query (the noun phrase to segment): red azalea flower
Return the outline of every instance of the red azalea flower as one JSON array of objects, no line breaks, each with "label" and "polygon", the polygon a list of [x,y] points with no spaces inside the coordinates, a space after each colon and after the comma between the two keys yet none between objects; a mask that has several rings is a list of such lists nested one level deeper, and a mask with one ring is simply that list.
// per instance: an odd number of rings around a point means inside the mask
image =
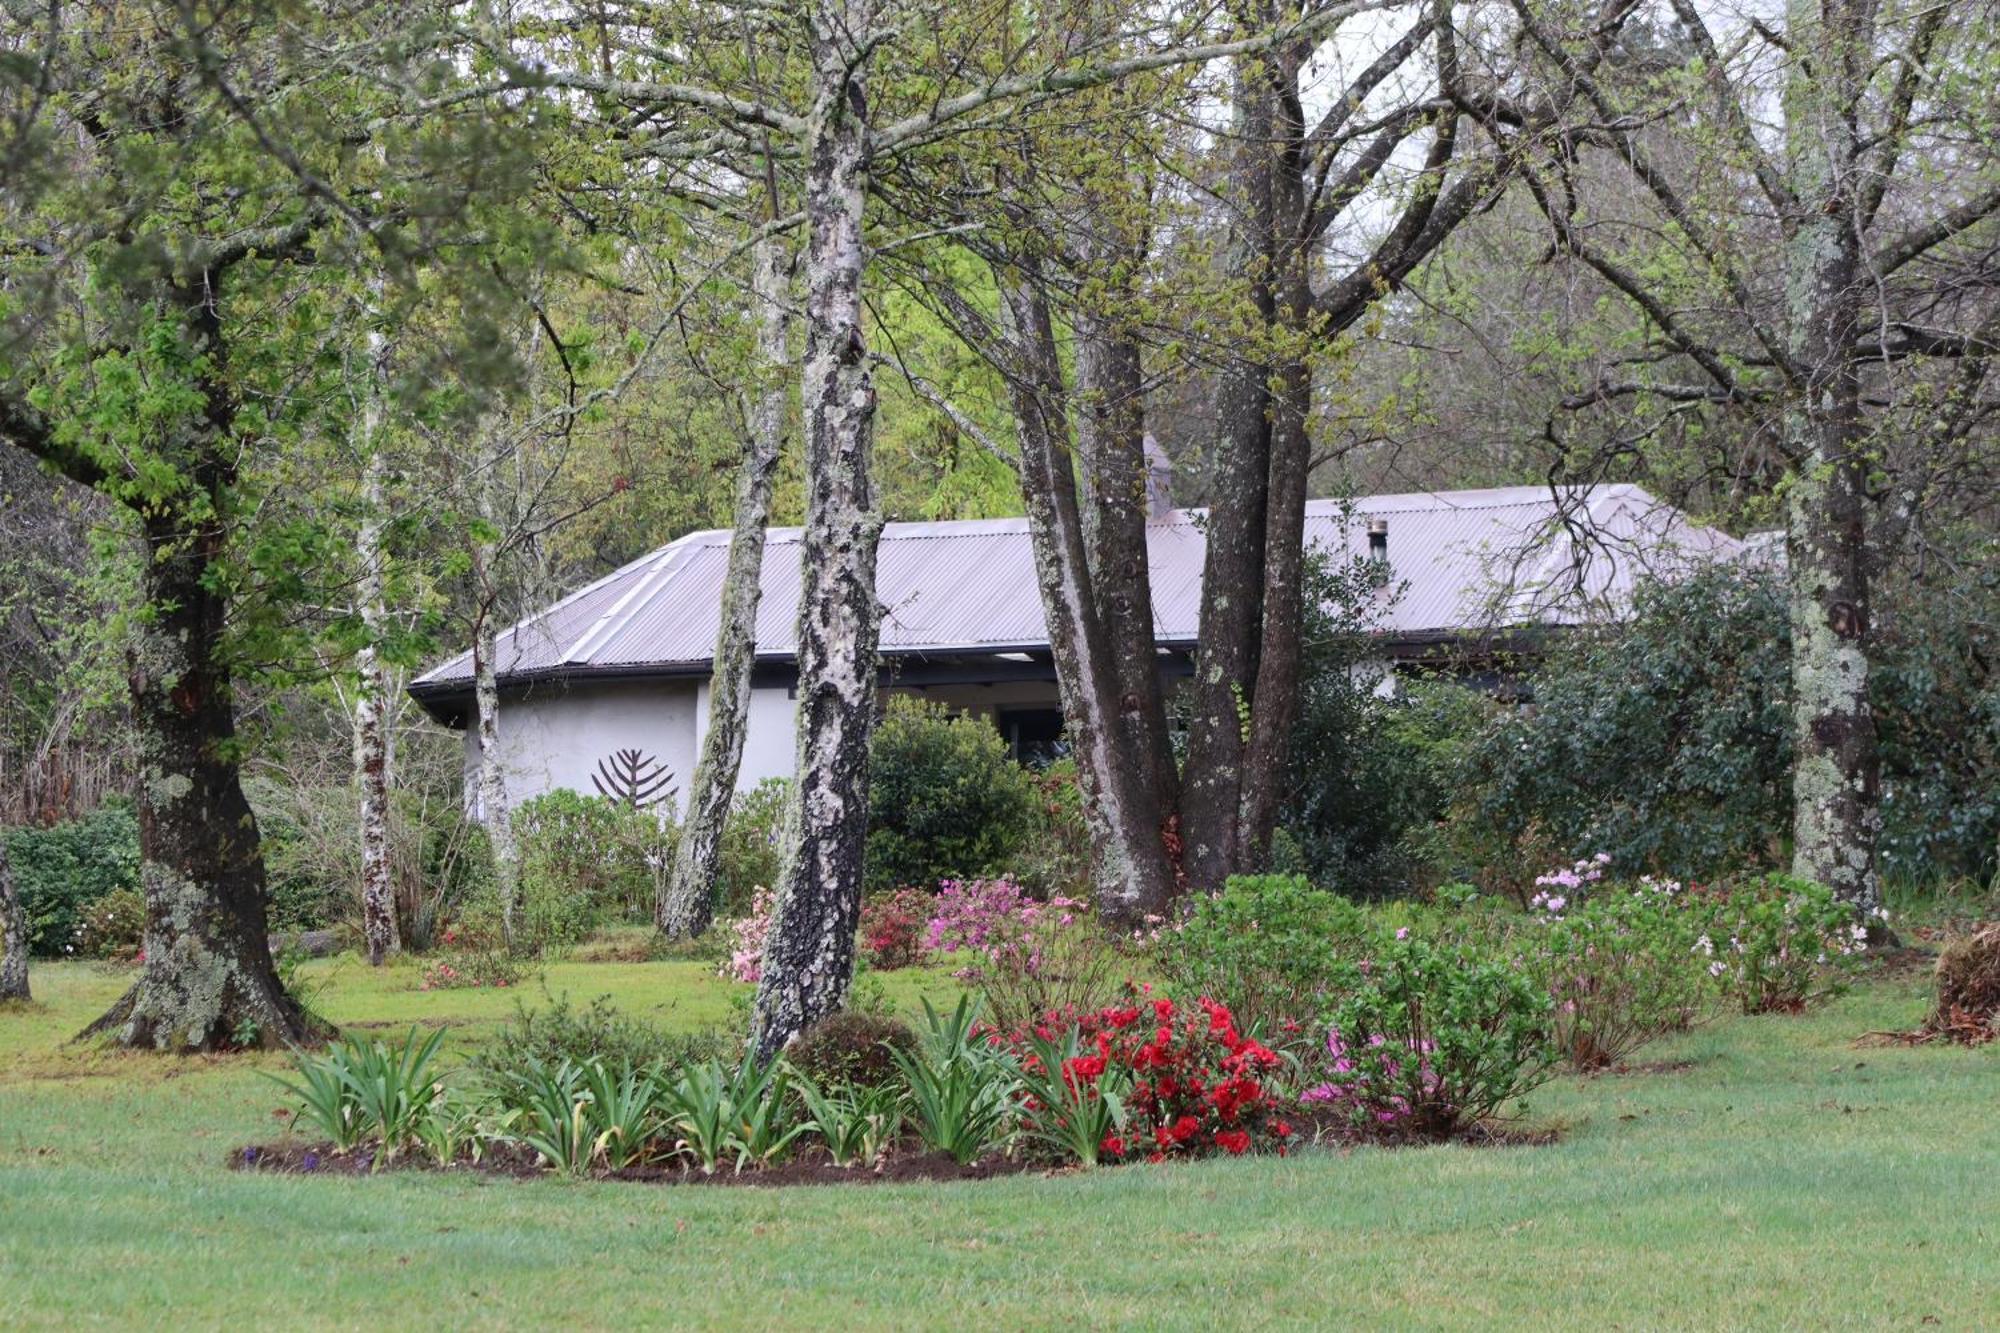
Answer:
[{"label": "red azalea flower", "polygon": [[1219,1131],[1215,1136],[1215,1142],[1232,1155],[1241,1155],[1249,1150],[1250,1138],[1248,1131],[1238,1130]]},{"label": "red azalea flower", "polygon": [[1099,1148],[1100,1152],[1111,1157],[1118,1157],[1123,1155],[1125,1151],[1125,1141],[1117,1135],[1107,1135],[1100,1143]]}]

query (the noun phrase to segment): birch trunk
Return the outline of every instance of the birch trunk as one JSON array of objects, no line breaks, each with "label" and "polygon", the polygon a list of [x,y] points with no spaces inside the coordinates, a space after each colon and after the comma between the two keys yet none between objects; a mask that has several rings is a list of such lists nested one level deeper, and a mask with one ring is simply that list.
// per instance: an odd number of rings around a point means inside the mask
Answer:
[{"label": "birch trunk", "polygon": [[4,839],[0,839],[0,1002],[31,999],[28,971],[28,928],[24,906],[18,893]]},{"label": "birch trunk", "polygon": [[791,386],[787,376],[790,296],[785,247],[775,236],[757,241],[753,251],[753,290],[758,324],[757,369],[758,396],[750,409],[748,448],[740,474],[711,681],[708,723],[670,876],[657,906],[657,925],[669,937],[701,936],[712,923],[721,841],[738,775],[747,727],[763,561],[774,479],[783,449]]},{"label": "birch trunk", "polygon": [[[1092,841],[1097,908],[1105,922],[1130,929],[1165,913],[1176,887],[1161,837],[1162,807],[1148,792],[1146,776],[1120,738],[1120,688],[1106,625],[1095,603],[1083,525],[1068,448],[1060,364],[1047,298],[1035,276],[1016,268],[998,271],[1003,323],[1011,348],[1012,372],[1007,377],[1017,426],[1021,484],[1067,729],[1076,752]],[[1149,623],[1143,666],[1154,672]]]},{"label": "birch trunk", "polygon": [[[513,949],[519,878],[519,860],[511,819],[511,809],[500,745],[500,706],[495,658],[498,644],[490,608],[485,608],[474,627],[473,657],[476,739],[478,759],[476,783],[480,813],[487,838],[496,891],[501,904],[503,942],[509,950]],[[475,575],[483,579],[491,556],[483,552],[475,555]]]},{"label": "birch trunk", "polygon": [[372,327],[368,339],[371,386],[361,414],[359,444],[364,456],[364,512],[356,534],[360,573],[357,601],[367,640],[356,658],[357,691],[353,715],[355,778],[359,793],[359,832],[361,851],[361,891],[364,945],[370,965],[379,966],[399,947],[392,892],[389,817],[393,754],[387,715],[389,696],[387,674],[376,646],[387,622],[384,588],[387,462],[377,438],[381,422],[381,378],[385,371],[386,340]]},{"label": "birch trunk", "polygon": [[868,813],[868,751],[875,710],[879,614],[875,578],[881,523],[869,474],[875,400],[862,329],[863,218],[868,166],[868,136],[862,74],[874,16],[871,0],[822,0],[811,17],[813,95],[806,133],[806,212],[809,235],[807,325],[803,386],[806,421],[806,508],[798,630],[797,787],[787,818],[787,866],[762,964],[752,1035],[756,1056],[769,1059],[807,1026],[841,1007],[851,981]]},{"label": "birch trunk", "polygon": [[1880,826],[1879,758],[1868,692],[1870,622],[1865,451],[1860,418],[1860,384],[1854,349],[1862,302],[1863,267],[1855,204],[1863,180],[1858,112],[1869,74],[1871,8],[1792,0],[1787,13],[1794,65],[1786,89],[1787,169],[1799,207],[1786,252],[1787,351],[1802,373],[1786,412],[1785,431],[1796,474],[1789,500],[1788,551],[1794,697],[1794,873],[1818,881],[1866,912],[1880,906],[1877,844]]}]

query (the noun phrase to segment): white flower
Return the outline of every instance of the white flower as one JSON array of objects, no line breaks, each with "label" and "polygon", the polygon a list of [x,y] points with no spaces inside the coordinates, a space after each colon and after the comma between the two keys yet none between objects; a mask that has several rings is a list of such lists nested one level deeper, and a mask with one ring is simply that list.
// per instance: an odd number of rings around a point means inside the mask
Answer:
[{"label": "white flower", "polygon": [[1693,951],[1698,952],[1706,956],[1712,956],[1714,952],[1714,946],[1712,940],[1706,933],[1699,937],[1695,943]]},{"label": "white flower", "polygon": [[1727,965],[1719,959],[1710,963],[1708,969],[1711,976],[1715,977],[1719,977],[1728,971]]}]

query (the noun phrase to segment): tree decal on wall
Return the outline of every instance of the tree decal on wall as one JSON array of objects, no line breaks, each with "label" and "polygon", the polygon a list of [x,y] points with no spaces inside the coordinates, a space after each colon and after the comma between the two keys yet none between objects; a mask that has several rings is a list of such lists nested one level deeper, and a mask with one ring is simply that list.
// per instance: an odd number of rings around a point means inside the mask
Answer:
[{"label": "tree decal on wall", "polygon": [[678,789],[672,785],[673,773],[665,764],[637,749],[621,749],[599,760],[592,781],[598,793],[606,799],[625,804],[634,809],[648,808],[674,796]]}]

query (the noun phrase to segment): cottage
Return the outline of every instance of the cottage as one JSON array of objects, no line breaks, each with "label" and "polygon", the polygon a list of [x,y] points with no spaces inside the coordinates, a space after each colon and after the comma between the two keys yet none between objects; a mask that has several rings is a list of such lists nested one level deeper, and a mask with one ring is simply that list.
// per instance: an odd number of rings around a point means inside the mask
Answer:
[{"label": "cottage", "polygon": [[[1391,686],[1397,673],[1440,664],[1463,673],[1491,672],[1495,651],[1539,630],[1618,617],[1638,579],[1751,553],[1745,542],[1692,522],[1634,485],[1605,485],[1565,492],[1528,487],[1385,495],[1308,504],[1307,541],[1333,552],[1367,553],[1388,563],[1390,588],[1380,620],[1380,674]],[[693,771],[707,723],[709,679],[729,537],[725,530],[689,534],[579,590],[499,635],[496,661],[502,700],[500,750],[513,802],[562,787],[589,792],[600,761],[620,750],[639,750],[684,781]],[[1025,755],[1052,746],[1061,734],[1061,714],[1025,519],[890,523],[879,546],[883,689],[920,694],[987,718]],[[765,554],[749,723],[739,787],[791,773],[800,530],[772,529]],[[1170,678],[1188,674],[1196,646],[1204,547],[1201,510],[1170,510],[1147,524],[1159,666]],[[467,731],[467,773],[475,770],[471,655],[465,652],[419,677],[410,692],[434,718]]]}]

